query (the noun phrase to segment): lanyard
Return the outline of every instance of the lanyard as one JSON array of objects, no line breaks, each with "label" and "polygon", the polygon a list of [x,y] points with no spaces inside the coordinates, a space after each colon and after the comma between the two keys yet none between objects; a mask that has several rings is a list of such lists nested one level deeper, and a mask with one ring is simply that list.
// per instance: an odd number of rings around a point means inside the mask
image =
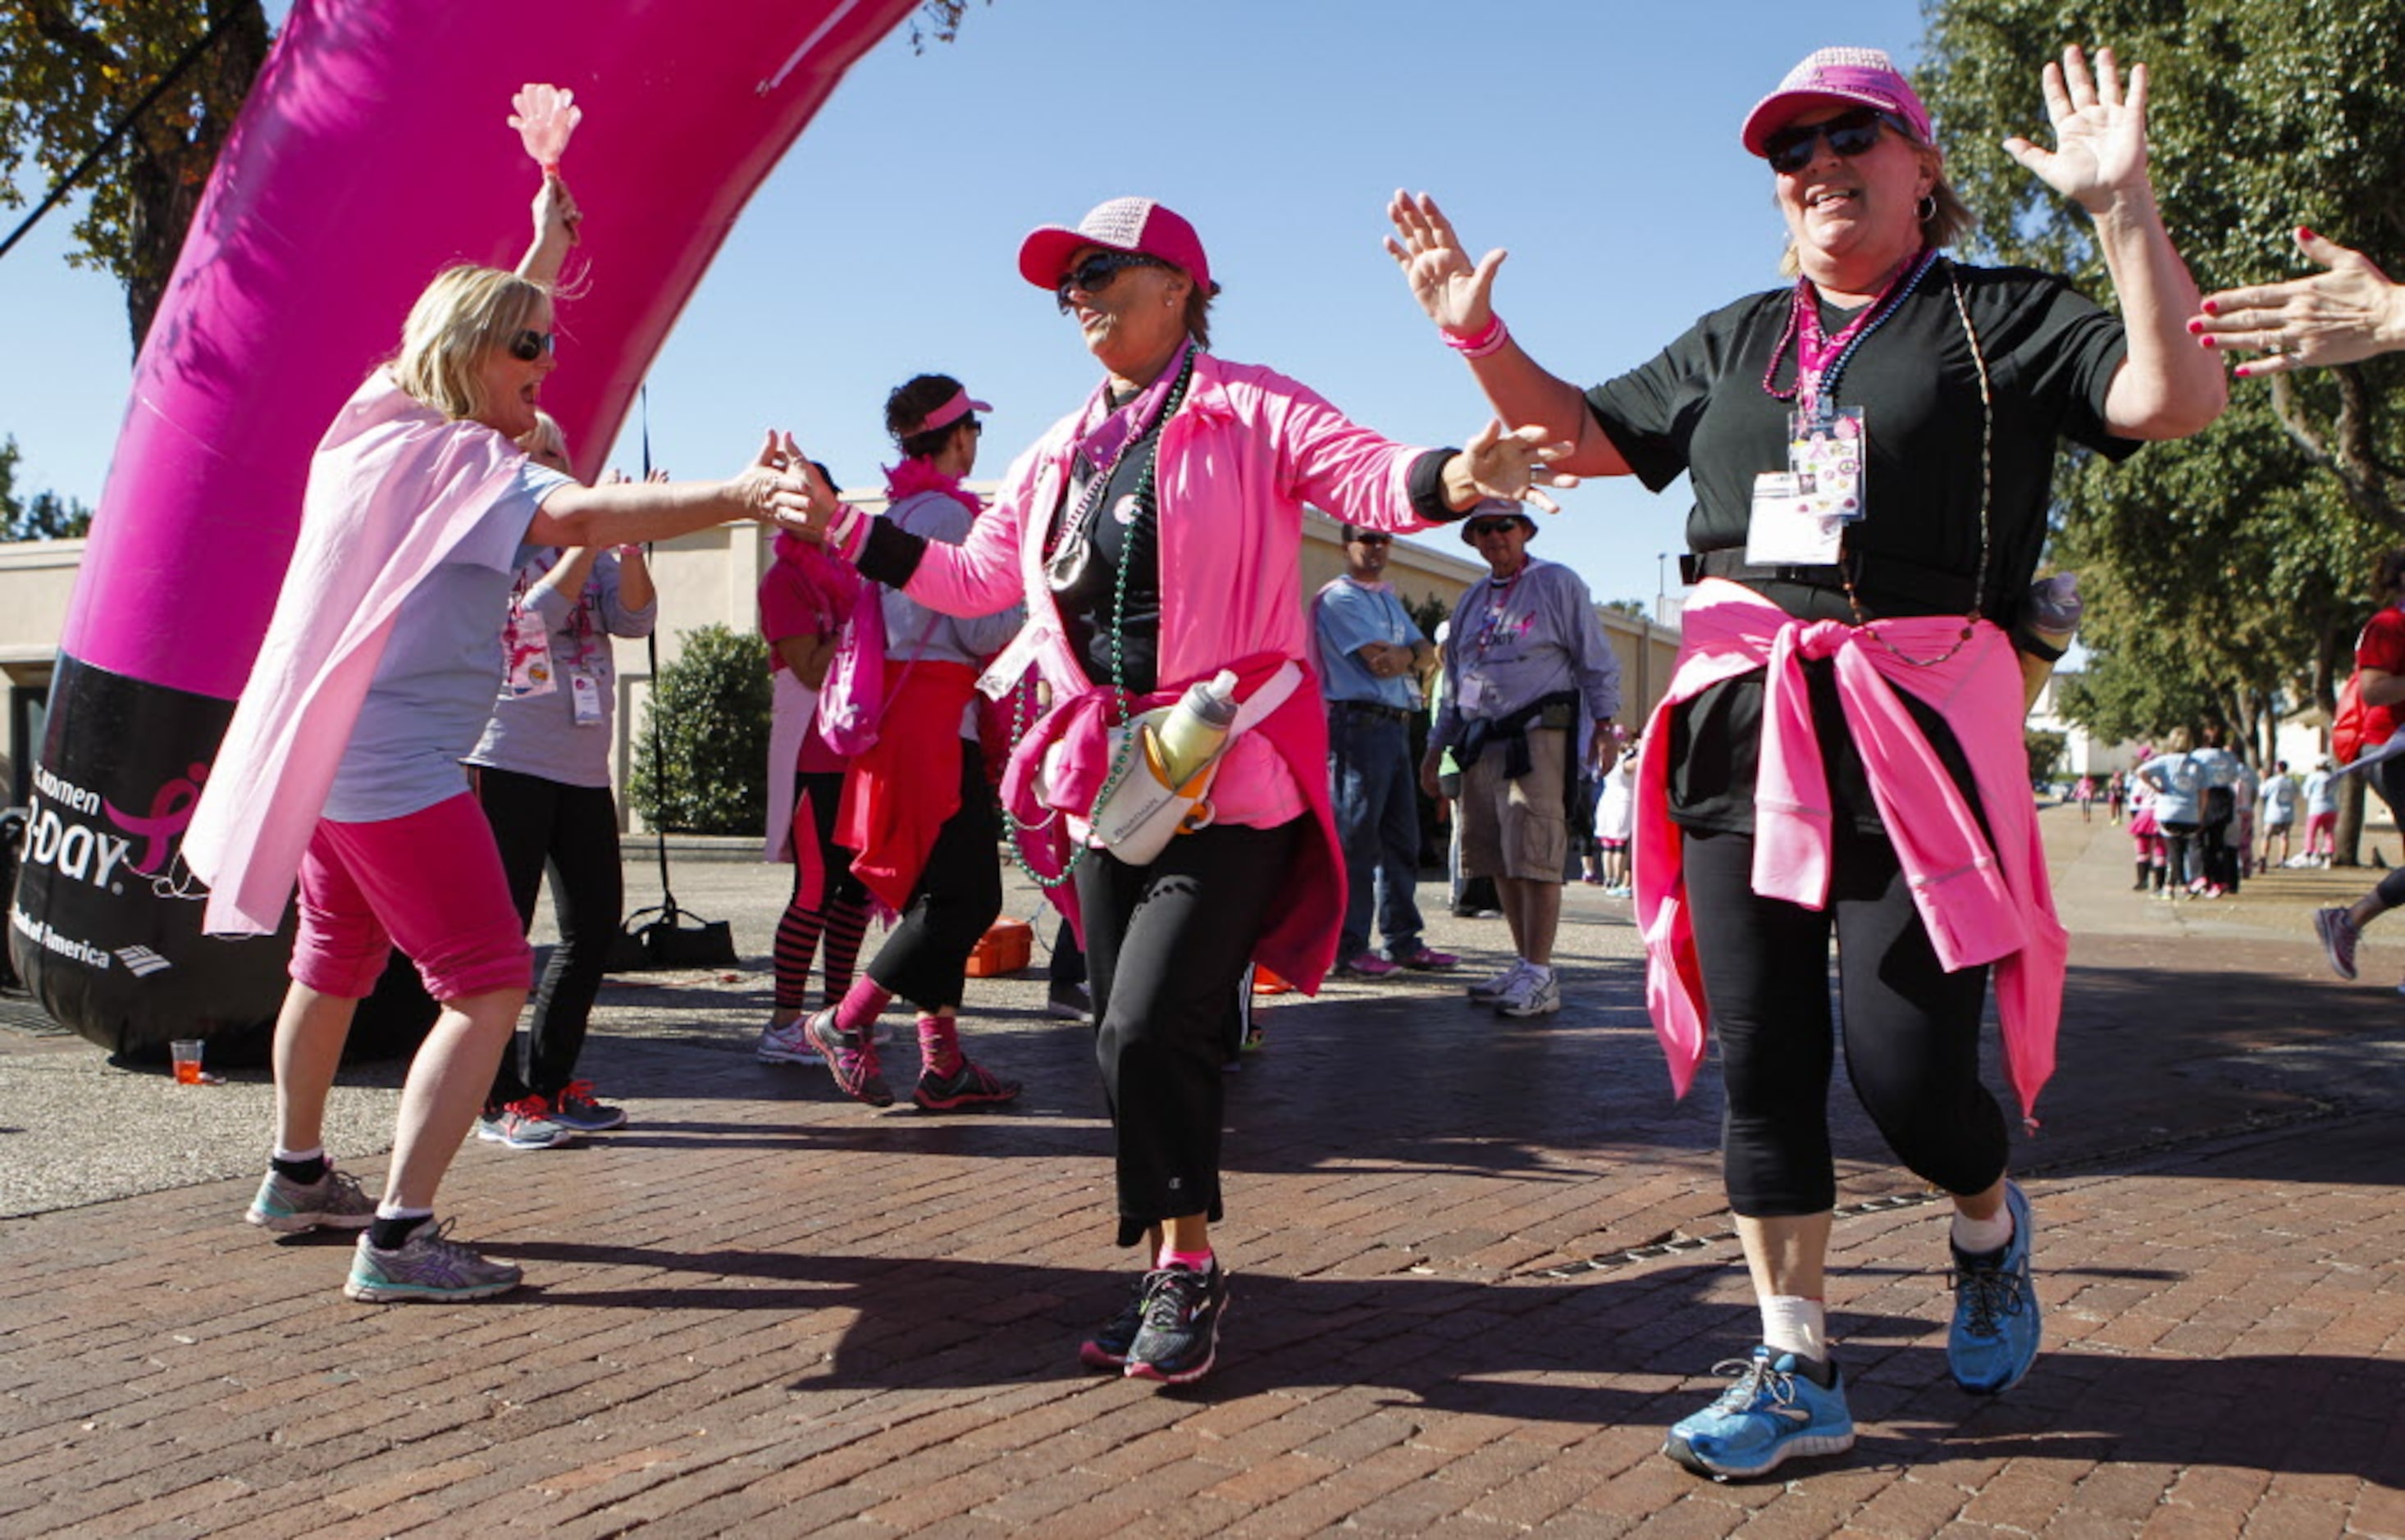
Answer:
[{"label": "lanyard", "polygon": [[[1818,290],[1807,277],[1799,277],[1792,299],[1789,323],[1771,354],[1764,374],[1763,389],[1776,399],[1795,400],[1800,408],[1816,411],[1824,399],[1833,397],[1845,366],[1873,332],[1889,318],[1915,290],[1938,257],[1933,246],[1892,275],[1876,301],[1862,309],[1835,338],[1826,335],[1820,320]],[[1785,391],[1778,390],[1772,383],[1791,342],[1796,350],[1796,385]]]}]

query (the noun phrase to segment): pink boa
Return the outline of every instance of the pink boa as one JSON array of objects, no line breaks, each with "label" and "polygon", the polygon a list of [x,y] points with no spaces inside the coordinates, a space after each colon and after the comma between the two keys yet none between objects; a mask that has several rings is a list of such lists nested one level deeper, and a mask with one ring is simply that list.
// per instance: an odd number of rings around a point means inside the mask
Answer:
[{"label": "pink boa", "polygon": [[960,503],[975,517],[985,510],[983,501],[963,488],[960,477],[938,469],[931,459],[909,457],[886,471],[889,507],[923,492],[938,492]]}]

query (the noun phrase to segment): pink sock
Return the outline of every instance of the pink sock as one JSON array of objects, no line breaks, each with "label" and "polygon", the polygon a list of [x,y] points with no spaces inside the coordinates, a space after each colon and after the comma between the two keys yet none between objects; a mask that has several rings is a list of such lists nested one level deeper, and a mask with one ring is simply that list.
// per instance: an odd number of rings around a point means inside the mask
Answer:
[{"label": "pink sock", "polygon": [[958,1071],[963,1060],[957,1039],[956,1022],[953,1018],[922,1014],[916,1019],[922,1062],[929,1071],[940,1076],[949,1076]]},{"label": "pink sock", "polygon": [[877,985],[873,978],[865,973],[856,978],[836,1009],[835,1025],[845,1031],[859,1032],[872,1026],[893,997],[891,992]]},{"label": "pink sock", "polygon": [[1214,1263],[1214,1253],[1208,1250],[1191,1253],[1174,1251],[1165,1244],[1159,1256],[1158,1267],[1164,1268],[1174,1266],[1182,1267],[1199,1274],[1208,1272]]}]

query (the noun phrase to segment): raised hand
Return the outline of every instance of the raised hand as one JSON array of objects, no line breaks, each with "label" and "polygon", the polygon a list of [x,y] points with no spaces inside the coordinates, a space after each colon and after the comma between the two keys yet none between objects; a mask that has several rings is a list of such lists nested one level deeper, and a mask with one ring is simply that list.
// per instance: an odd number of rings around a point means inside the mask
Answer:
[{"label": "raised hand", "polygon": [[1500,419],[1494,419],[1470,439],[1454,464],[1478,496],[1529,502],[1549,513],[1559,513],[1559,506],[1540,487],[1566,488],[1579,484],[1577,477],[1551,469],[1554,463],[1571,455],[1575,446],[1568,441],[1548,440],[1544,428],[1533,426],[1507,430]]},{"label": "raised hand", "polygon": [[2093,76],[2080,49],[2067,46],[2060,63],[2050,63],[2044,69],[2043,91],[2057,146],[2050,152],[2018,135],[2005,140],[2004,147],[2018,162],[2091,214],[2101,214],[2127,195],[2148,190],[2145,115],[2148,76],[2143,63],[2130,68],[2126,99],[2114,50],[2099,49]]},{"label": "raised hand", "polygon": [[1384,241],[1385,248],[1395,259],[1423,309],[1442,329],[1466,337],[1484,329],[1492,315],[1492,285],[1508,252],[1497,247],[1472,264],[1450,223],[1430,195],[1396,191],[1386,210],[1396,233]]},{"label": "raised hand", "polygon": [[2390,282],[2379,267],[2361,254],[2300,227],[2295,236],[2303,254],[2328,271],[2288,282],[2227,290],[2207,296],[2187,327],[2203,346],[2241,349],[2264,354],[2234,371],[2243,378],[2354,362],[2405,345],[2405,287]]}]

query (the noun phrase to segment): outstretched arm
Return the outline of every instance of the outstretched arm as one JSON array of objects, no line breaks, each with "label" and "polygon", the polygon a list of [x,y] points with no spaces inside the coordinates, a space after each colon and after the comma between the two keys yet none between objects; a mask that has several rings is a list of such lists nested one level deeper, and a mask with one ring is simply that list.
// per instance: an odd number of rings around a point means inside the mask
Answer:
[{"label": "outstretched arm", "polygon": [[1630,469],[1592,417],[1580,388],[1542,369],[1499,325],[1491,304],[1494,280],[1508,253],[1498,247],[1472,264],[1450,222],[1430,195],[1396,192],[1386,210],[1396,231],[1384,242],[1423,309],[1461,352],[1503,424],[1540,429],[1540,440],[1568,444],[1556,468],[1573,475],[1626,474]]},{"label": "outstretched arm", "polygon": [[2108,388],[2104,417],[2112,432],[2129,438],[2159,440],[2187,436],[2212,423],[2227,403],[2227,387],[2217,365],[2184,335],[2199,301],[2197,288],[2162,223],[2148,175],[2145,120],[2148,77],[2144,63],[2131,67],[2126,96],[2113,49],[2099,49],[2094,73],[2075,45],[2044,69],[2043,89],[2057,144],[2051,152],[2016,135],[2004,147],[2020,164],[2089,212],[2118,298],[2130,349]]},{"label": "outstretched arm", "polygon": [[724,482],[633,482],[592,487],[565,483],[547,496],[528,525],[528,543],[598,548],[667,539],[741,519],[771,520],[781,514],[799,515],[807,509],[809,491],[805,477],[787,469],[773,431],[754,463]]},{"label": "outstretched arm", "polygon": [[2188,328],[2204,348],[2228,347],[2265,354],[2234,371],[2244,378],[2306,368],[2347,364],[2405,346],[2405,287],[2391,282],[2371,259],[2300,227],[2295,235],[2301,251],[2327,271],[2285,283],[2227,290],[2206,296]]}]

